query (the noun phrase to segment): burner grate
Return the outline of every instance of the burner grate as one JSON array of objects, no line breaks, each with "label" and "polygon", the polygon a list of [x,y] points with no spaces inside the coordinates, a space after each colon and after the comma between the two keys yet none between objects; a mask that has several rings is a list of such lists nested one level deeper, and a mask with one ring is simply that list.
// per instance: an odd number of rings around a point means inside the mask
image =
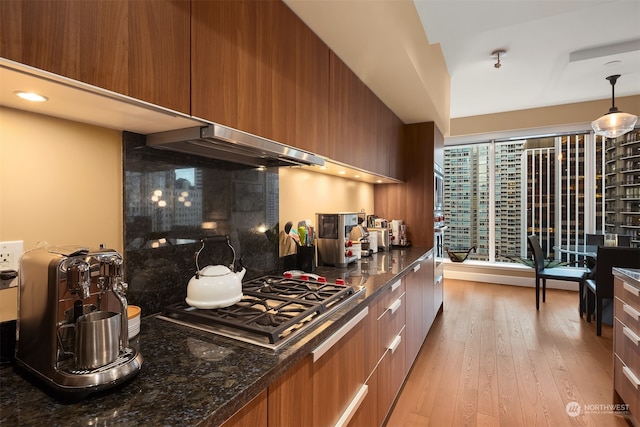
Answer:
[{"label": "burner grate", "polygon": [[353,287],[294,279],[268,276],[243,283],[243,298],[237,303],[229,307],[213,309],[198,309],[191,307],[184,302],[177,303],[166,307],[163,313],[169,320],[174,319],[184,323],[193,323],[210,327],[219,326],[235,331],[241,335],[265,337],[270,344],[275,344],[316,320],[355,293]]}]

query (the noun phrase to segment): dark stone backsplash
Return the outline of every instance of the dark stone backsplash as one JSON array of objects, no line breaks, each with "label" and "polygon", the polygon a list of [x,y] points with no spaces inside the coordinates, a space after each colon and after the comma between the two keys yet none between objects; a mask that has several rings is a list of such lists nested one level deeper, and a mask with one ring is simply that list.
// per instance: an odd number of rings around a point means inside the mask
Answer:
[{"label": "dark stone backsplash", "polygon": [[[282,272],[282,264],[278,257],[278,168],[259,170],[248,166],[146,147],[144,135],[125,132],[123,136],[124,186],[124,245],[125,277],[129,285],[128,302],[141,307],[143,317],[160,311],[165,306],[185,299],[188,281],[196,271],[195,254],[201,246],[201,238],[228,235],[236,253],[236,269],[242,265],[247,268],[246,279]],[[219,264],[230,266],[233,260],[232,250],[223,242],[206,244],[198,259],[200,267]]]}]

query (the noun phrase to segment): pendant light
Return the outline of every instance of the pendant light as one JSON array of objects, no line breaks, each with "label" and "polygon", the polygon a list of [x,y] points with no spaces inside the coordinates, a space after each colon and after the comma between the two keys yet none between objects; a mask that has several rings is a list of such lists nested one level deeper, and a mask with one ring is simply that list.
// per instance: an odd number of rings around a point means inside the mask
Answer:
[{"label": "pendant light", "polygon": [[615,106],[614,86],[620,75],[613,75],[605,78],[610,82],[612,90],[612,106],[606,114],[592,122],[592,127],[596,135],[600,135],[609,138],[616,138],[633,130],[635,124],[637,120],[637,116],[627,113],[620,112]]}]

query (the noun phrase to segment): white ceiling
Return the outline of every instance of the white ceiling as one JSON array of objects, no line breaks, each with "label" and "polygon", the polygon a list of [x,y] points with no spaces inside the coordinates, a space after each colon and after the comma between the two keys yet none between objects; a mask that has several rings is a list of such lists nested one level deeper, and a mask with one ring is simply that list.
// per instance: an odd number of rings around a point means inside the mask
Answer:
[{"label": "white ceiling", "polygon": [[[428,70],[413,69],[417,64],[393,61],[393,71],[389,71],[389,61],[408,45],[417,46],[427,38],[430,44],[440,44],[450,78],[450,117],[454,118],[610,98],[611,88],[605,77],[614,74],[622,74],[615,87],[616,96],[640,95],[640,0],[302,0],[284,0],[371,89],[406,123],[435,120],[434,111],[422,105],[420,99],[430,95],[423,85],[413,83],[407,76],[428,75]],[[508,51],[501,68],[496,69],[491,54],[496,48]],[[376,30],[387,41],[383,44],[374,35]],[[417,16],[424,27],[414,25],[416,20],[408,12]],[[381,9],[385,13],[370,13]]]}]

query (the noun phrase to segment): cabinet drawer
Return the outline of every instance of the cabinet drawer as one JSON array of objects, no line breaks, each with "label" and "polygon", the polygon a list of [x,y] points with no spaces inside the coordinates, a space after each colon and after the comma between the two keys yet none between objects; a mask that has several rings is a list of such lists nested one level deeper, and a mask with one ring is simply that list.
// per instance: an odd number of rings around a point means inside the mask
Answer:
[{"label": "cabinet drawer", "polygon": [[383,290],[377,300],[378,304],[377,313],[378,318],[382,317],[385,313],[385,311],[389,310],[397,299],[403,294],[405,293],[406,289],[405,278],[398,280],[384,290]]},{"label": "cabinet drawer", "polygon": [[617,277],[616,277],[614,281],[615,284],[614,295],[620,298],[624,302],[632,307],[638,311],[640,311],[640,288],[637,287]]},{"label": "cabinet drawer", "polygon": [[640,379],[631,375],[627,369],[628,369],[619,357],[614,357],[614,382],[615,390],[622,399],[628,406],[628,409],[637,426],[638,420],[638,416],[640,409],[639,404],[640,406],[640,387],[637,383]]},{"label": "cabinet drawer", "polygon": [[406,342],[405,329],[392,340],[393,344],[388,346],[388,348],[376,371],[378,384],[377,419],[376,425],[382,425],[403,383],[406,372]]},{"label": "cabinet drawer", "polygon": [[614,310],[615,318],[631,329],[635,334],[640,336],[640,310],[627,303],[620,299],[617,296],[614,300]]},{"label": "cabinet drawer", "polygon": [[406,310],[406,294],[402,293],[389,304],[386,304],[386,308],[378,319],[378,345],[379,349],[378,353],[378,357],[380,357],[395,338],[405,326]]},{"label": "cabinet drawer", "polygon": [[635,375],[640,379],[640,336],[630,328],[616,319],[615,322],[615,353],[624,363],[628,368],[632,370]]}]

